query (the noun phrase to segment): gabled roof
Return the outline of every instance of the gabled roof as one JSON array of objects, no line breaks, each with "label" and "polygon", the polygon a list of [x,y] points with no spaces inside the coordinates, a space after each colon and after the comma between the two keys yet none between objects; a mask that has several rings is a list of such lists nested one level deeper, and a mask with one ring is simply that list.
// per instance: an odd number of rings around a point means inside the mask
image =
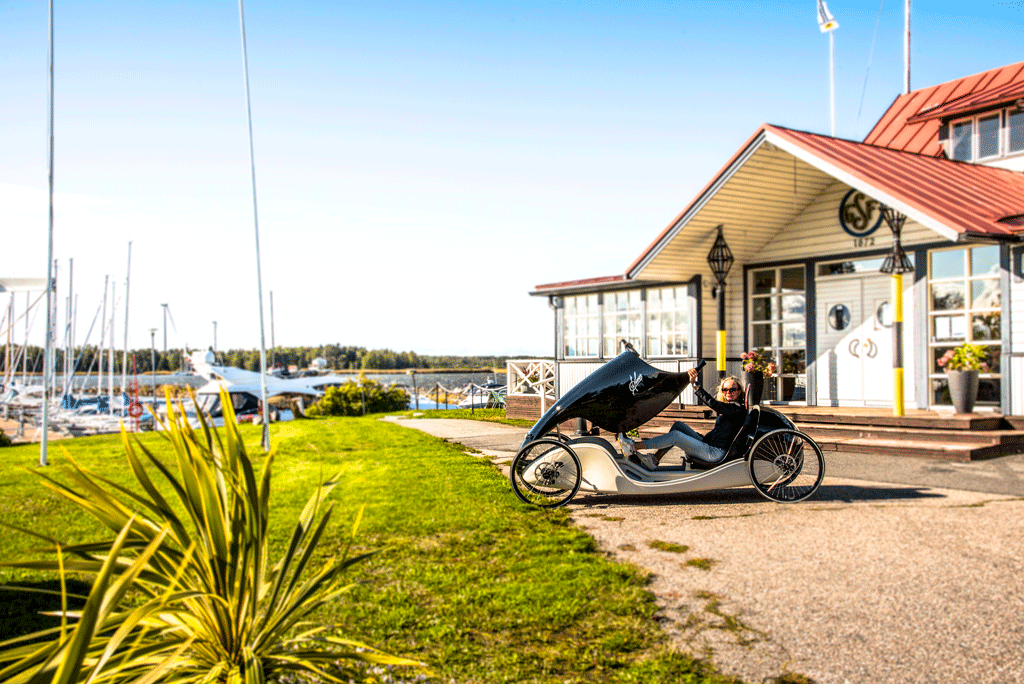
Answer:
[{"label": "gabled roof", "polygon": [[[708,230],[717,223],[730,222],[726,212],[737,213],[738,207],[755,216],[765,231],[780,228],[831,179],[838,180],[897,210],[951,241],[964,236],[1003,238],[1024,234],[1020,219],[1024,212],[1024,175],[1004,169],[959,162],[763,124],[723,168],[626,271],[628,277],[637,278],[664,252],[664,259],[682,264],[687,252],[697,249],[700,259],[707,250],[703,243],[714,238]],[[670,247],[678,235],[689,226],[687,244]],[[663,277],[664,266],[643,275]]]},{"label": "gabled roof", "polygon": [[891,106],[864,139],[863,143],[931,156],[939,156],[943,151],[938,135],[941,118],[978,111],[986,105],[993,106],[1015,100],[1020,94],[1020,86],[1024,85],[1024,61],[1009,65],[898,96]]}]

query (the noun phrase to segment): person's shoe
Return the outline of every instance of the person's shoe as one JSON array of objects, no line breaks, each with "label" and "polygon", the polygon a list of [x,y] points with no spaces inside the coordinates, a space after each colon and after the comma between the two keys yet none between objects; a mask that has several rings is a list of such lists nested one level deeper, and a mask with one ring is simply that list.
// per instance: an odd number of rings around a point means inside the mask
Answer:
[{"label": "person's shoe", "polygon": [[637,456],[640,462],[646,469],[651,470],[657,469],[658,465],[655,454],[637,452]]},{"label": "person's shoe", "polygon": [[618,441],[623,454],[627,457],[635,455],[637,451],[633,440],[623,433],[619,432],[617,436]]},{"label": "person's shoe", "polygon": [[653,457],[655,464],[660,464],[660,462],[664,457],[673,447],[665,447],[657,450],[653,455]]}]

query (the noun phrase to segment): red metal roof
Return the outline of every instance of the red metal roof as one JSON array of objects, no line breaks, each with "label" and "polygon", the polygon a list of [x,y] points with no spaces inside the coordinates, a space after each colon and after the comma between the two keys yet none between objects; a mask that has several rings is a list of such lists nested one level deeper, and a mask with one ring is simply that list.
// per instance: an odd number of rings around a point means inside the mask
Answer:
[{"label": "red metal roof", "polygon": [[869,187],[862,188],[867,192],[872,189],[891,196],[898,201],[958,233],[998,237],[1024,233],[1024,227],[1015,225],[1011,218],[1024,214],[1024,174],[1004,169],[938,158],[767,125],[762,129],[789,141]]},{"label": "red metal roof", "polygon": [[625,275],[615,275],[613,276],[607,276],[545,284],[536,286],[536,290],[535,294],[553,294],[557,292],[589,288],[596,285],[606,285],[629,281]]},{"label": "red metal roof", "polygon": [[941,117],[967,113],[988,105],[1011,101],[1017,97],[1008,93],[1020,92],[1018,86],[1024,85],[1024,61],[992,70],[900,95],[865,138],[863,143],[937,157],[943,152],[938,136]]},{"label": "red metal roof", "polygon": [[1014,102],[1024,96],[1024,80],[1008,83],[1002,86],[963,97],[941,106],[926,110],[908,119],[908,123],[916,123],[933,119],[943,119],[972,113]]},{"label": "red metal roof", "polygon": [[1024,174],[1000,168],[955,161],[763,124],[739,149],[726,164],[626,270],[627,275],[635,277],[638,268],[663,242],[680,221],[698,205],[735,164],[742,164],[744,155],[766,141],[785,147],[811,165],[842,180],[878,199],[888,198],[914,214],[913,218],[934,228],[944,228],[957,234],[969,234],[996,238],[1024,234]]}]

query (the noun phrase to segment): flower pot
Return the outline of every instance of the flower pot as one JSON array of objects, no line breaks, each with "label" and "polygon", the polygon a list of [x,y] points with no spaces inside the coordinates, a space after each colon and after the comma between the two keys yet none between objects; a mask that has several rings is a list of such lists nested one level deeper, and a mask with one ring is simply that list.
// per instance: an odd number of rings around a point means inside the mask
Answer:
[{"label": "flower pot", "polygon": [[956,413],[972,413],[977,396],[979,384],[979,370],[947,370],[947,374],[950,396]]},{"label": "flower pot", "polygon": [[760,404],[762,398],[764,382],[763,371],[743,371],[742,376],[742,381],[746,389],[745,394],[747,401],[748,407]]}]

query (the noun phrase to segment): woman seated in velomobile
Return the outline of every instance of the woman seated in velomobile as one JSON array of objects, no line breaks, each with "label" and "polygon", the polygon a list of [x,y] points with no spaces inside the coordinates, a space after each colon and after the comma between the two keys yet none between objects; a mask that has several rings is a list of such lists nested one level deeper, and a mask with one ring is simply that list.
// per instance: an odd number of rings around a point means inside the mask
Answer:
[{"label": "woman seated in velomobile", "polygon": [[[680,447],[689,458],[705,465],[717,465],[724,460],[733,441],[742,428],[748,412],[745,405],[742,385],[736,377],[730,376],[722,380],[714,399],[701,385],[697,369],[690,369],[688,373],[696,398],[718,414],[713,429],[703,436],[681,421],[676,421],[668,433],[644,440],[632,440],[623,433],[617,435],[624,454],[631,456],[635,455],[646,468],[654,469],[665,454],[673,447]],[[655,453],[641,453],[640,449],[657,449]]]}]

